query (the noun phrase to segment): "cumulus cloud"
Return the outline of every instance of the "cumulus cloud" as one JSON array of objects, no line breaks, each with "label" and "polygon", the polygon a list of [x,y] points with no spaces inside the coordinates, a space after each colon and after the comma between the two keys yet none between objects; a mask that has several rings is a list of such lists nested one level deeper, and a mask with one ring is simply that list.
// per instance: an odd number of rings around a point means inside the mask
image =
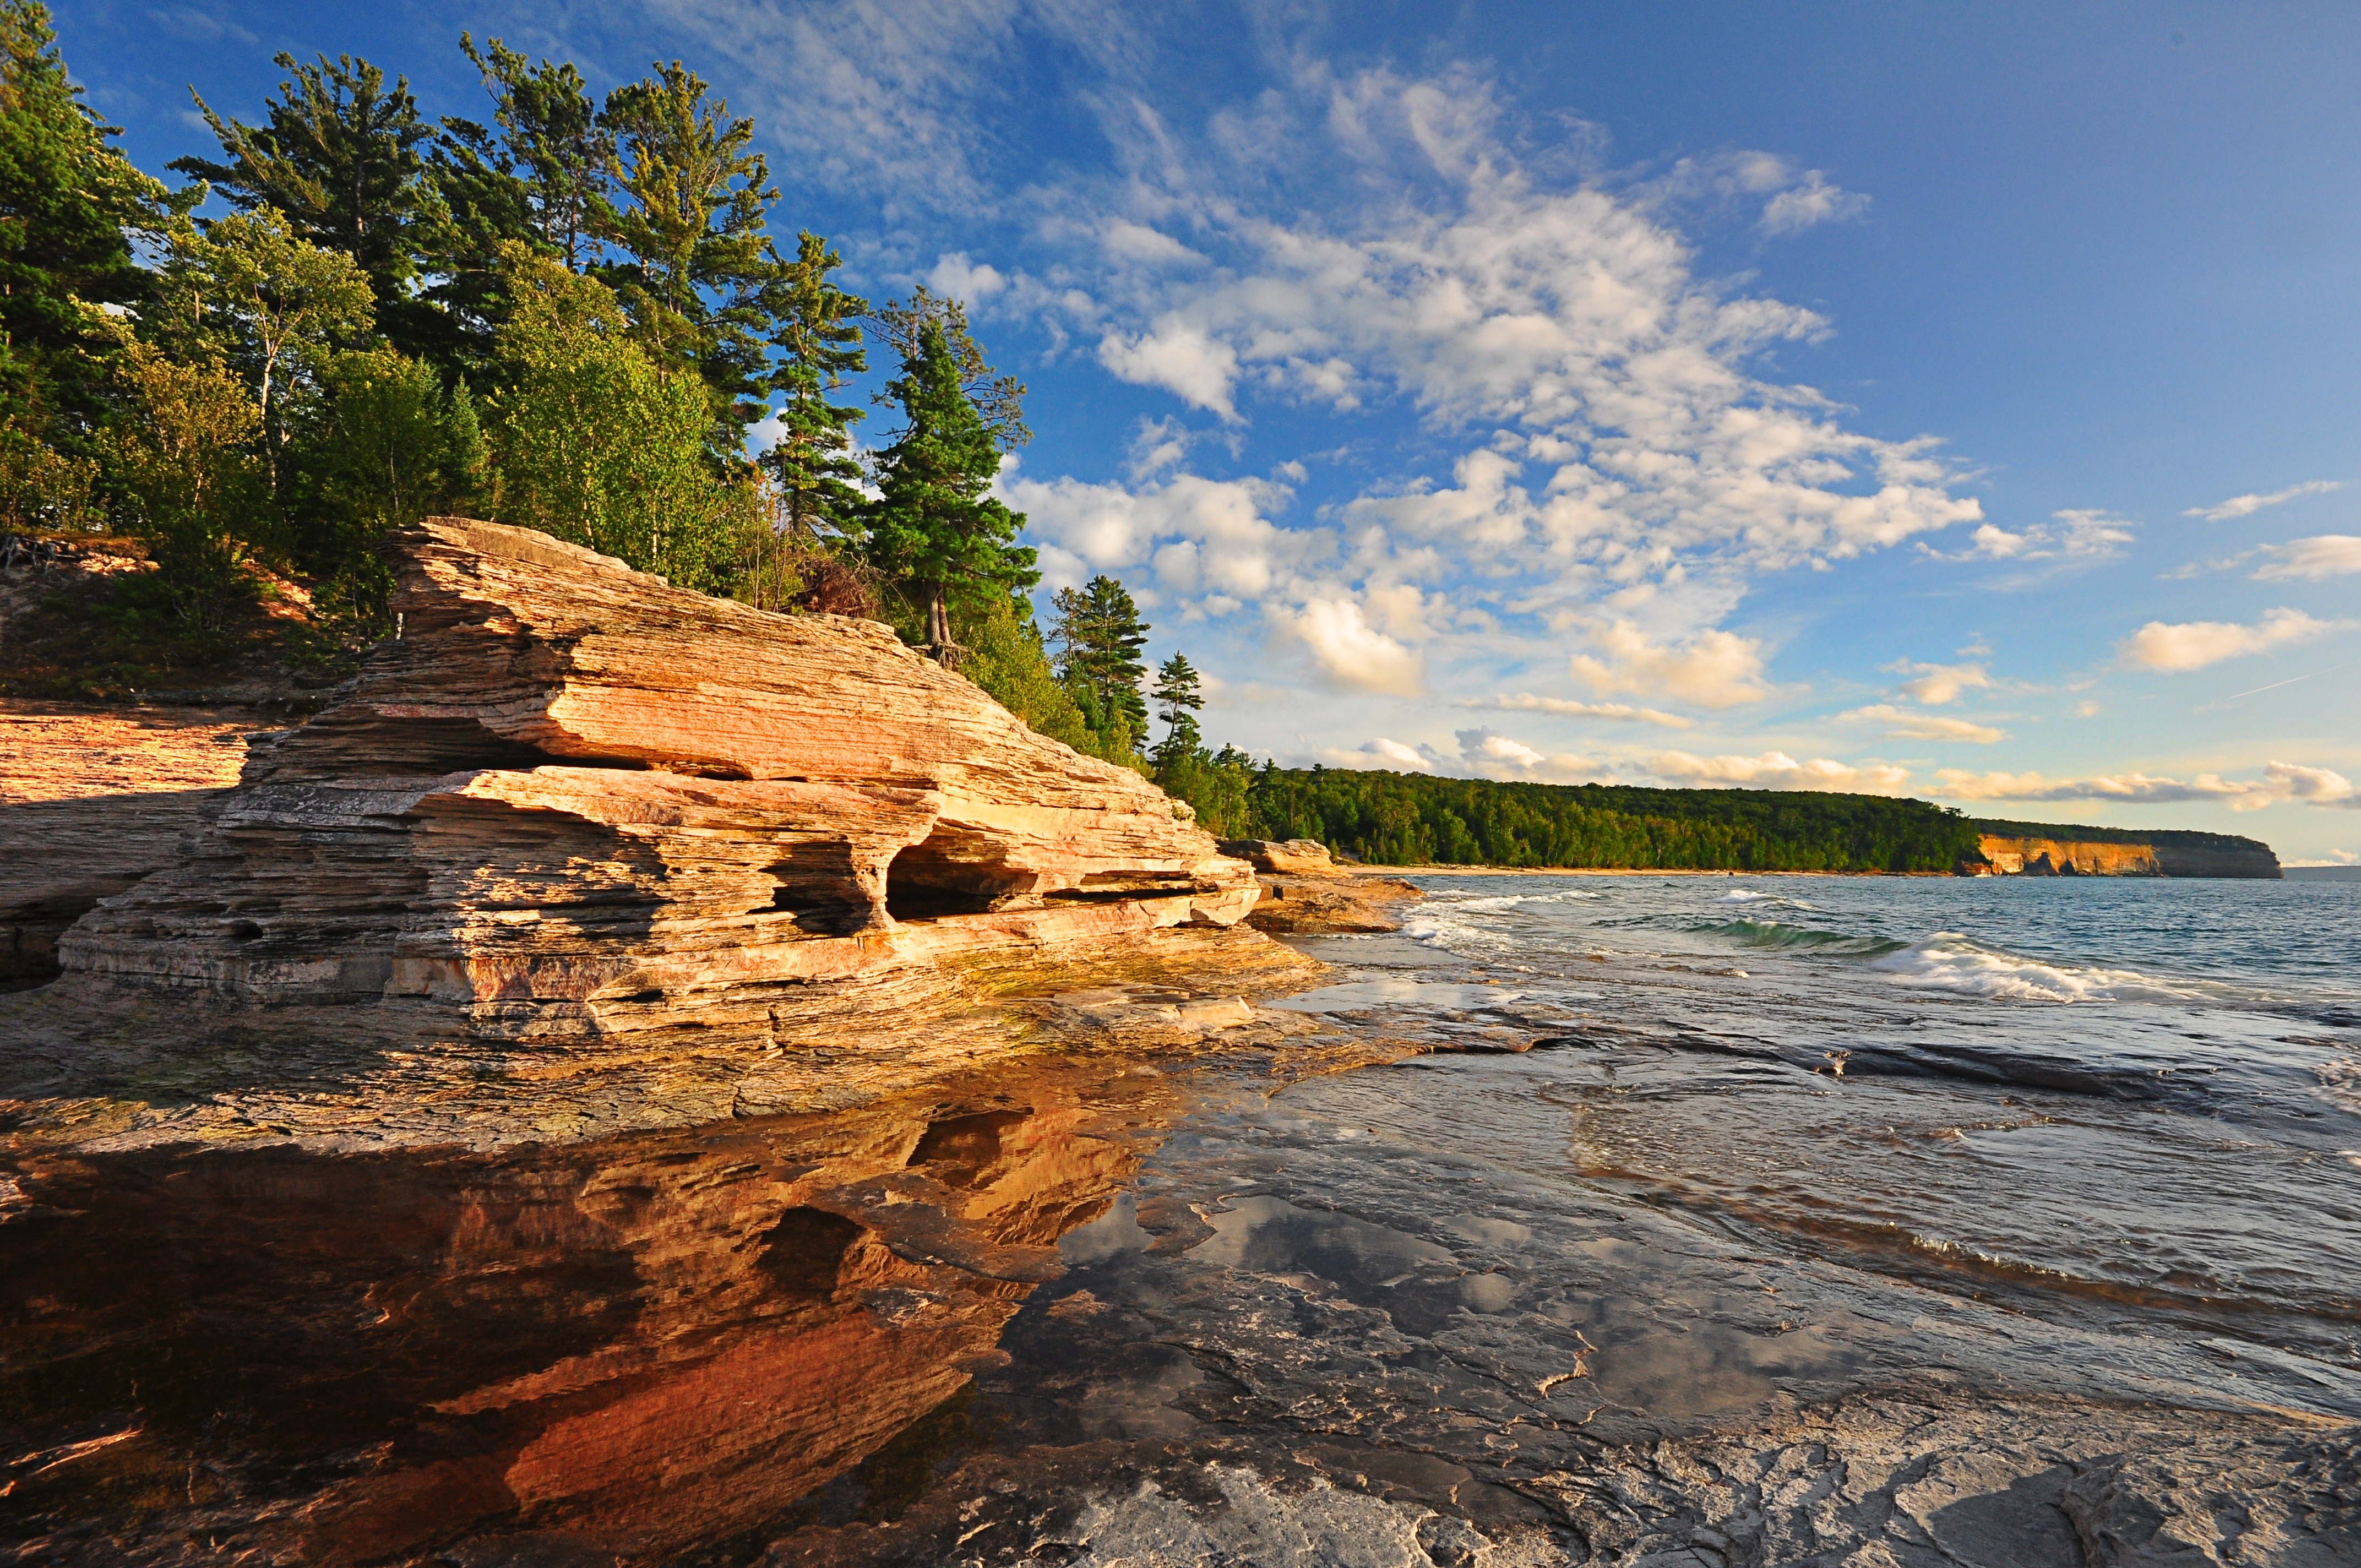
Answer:
[{"label": "cumulus cloud", "polygon": [[1455,704],[1459,707],[1546,713],[1556,716],[1654,724],[1682,730],[1694,727],[1693,719],[1652,708],[1639,707],[1619,703],[1593,703],[1521,693],[1511,696],[1463,699]]},{"label": "cumulus cloud", "polygon": [[1575,655],[1569,663],[1572,675],[1601,692],[1669,696],[1705,707],[1725,708],[1762,700],[1772,693],[1763,679],[1763,666],[1760,641],[1719,630],[1700,632],[1684,646],[1659,645],[1629,620],[1618,620],[1593,634],[1593,641],[1606,656]]},{"label": "cumulus cloud", "polygon": [[1185,473],[1135,488],[1064,478],[1031,480],[1010,459],[997,482],[997,494],[1010,508],[1027,514],[1029,535],[1038,541],[1045,580],[1051,587],[1073,586],[1091,575],[1151,564],[1160,585],[1179,597],[1224,600],[1231,609],[1276,591],[1334,551],[1334,538],[1320,531],[1281,529],[1269,517],[1288,504],[1293,494],[1286,486],[1261,479],[1213,480]]},{"label": "cumulus cloud", "polygon": [[928,286],[938,294],[972,305],[987,302],[1008,288],[1009,279],[992,265],[974,262],[966,252],[951,252],[942,255],[926,279]]},{"label": "cumulus cloud", "polygon": [[2263,548],[2263,553],[2271,558],[2253,574],[2257,580],[2318,580],[2361,572],[2361,535],[2321,535]]},{"label": "cumulus cloud", "polygon": [[1914,678],[1901,684],[1898,691],[1927,706],[1944,706],[1955,700],[1967,689],[1989,689],[1995,684],[1981,663],[1939,664],[1901,661],[1883,667],[1889,673],[1911,674]]},{"label": "cumulus cloud", "polygon": [[1923,713],[1889,705],[1871,705],[1839,716],[1845,720],[1880,723],[1888,736],[1894,738],[1964,741],[1983,744],[1993,743],[2009,738],[2005,730],[1960,718]]},{"label": "cumulus cloud", "polygon": [[2183,515],[2216,522],[2249,515],[2260,510],[2307,496],[2331,492],[2342,488],[2342,481],[2322,480],[2302,483],[2271,493],[2241,495],[2211,506],[2188,509]]},{"label": "cumulus cloud", "polygon": [[1274,628],[1292,635],[1309,651],[1317,668],[1334,684],[1344,688],[1405,696],[1417,696],[1422,682],[1422,662],[1415,652],[1369,624],[1360,605],[1345,598],[1314,598],[1296,610],[1273,607],[1266,611]]},{"label": "cumulus cloud", "polygon": [[2269,762],[2259,778],[2238,780],[2206,772],[2187,779],[2133,773],[2073,780],[2050,780],[2035,772],[1976,773],[1961,770],[1938,770],[1935,795],[1949,799],[2038,802],[2096,801],[2133,804],[2181,804],[2208,802],[2225,805],[2234,811],[2254,810],[2286,801],[2335,808],[2361,809],[2361,789],[2334,770]]},{"label": "cumulus cloud", "polygon": [[1100,342],[1097,353],[1101,365],[1122,380],[1170,389],[1192,405],[1206,410],[1231,422],[1238,419],[1232,389],[1238,369],[1238,355],[1232,345],[1211,337],[1202,327],[1170,316],[1155,324],[1154,330],[1133,336],[1110,332]]},{"label": "cumulus cloud", "polygon": [[1724,755],[1703,757],[1681,751],[1660,752],[1647,759],[1647,769],[1658,778],[1681,784],[1704,785],[1727,784],[1778,789],[1872,794],[1892,795],[1903,793],[1910,777],[1907,768],[1881,763],[1852,765],[1824,758],[1800,762],[1783,751],[1772,751],[1757,756]]},{"label": "cumulus cloud", "polygon": [[2128,666],[2163,672],[2189,672],[2235,657],[2251,655],[2346,629],[2352,621],[2321,621],[2301,611],[2283,607],[2267,611],[2259,622],[2252,626],[2234,622],[2147,623],[2119,645],[2119,659]]},{"label": "cumulus cloud", "polygon": [[1518,740],[1485,728],[1455,731],[1460,749],[1460,759],[1465,770],[1487,778],[1565,783],[1588,782],[1598,777],[1598,766],[1593,761],[1571,754],[1546,754]]}]

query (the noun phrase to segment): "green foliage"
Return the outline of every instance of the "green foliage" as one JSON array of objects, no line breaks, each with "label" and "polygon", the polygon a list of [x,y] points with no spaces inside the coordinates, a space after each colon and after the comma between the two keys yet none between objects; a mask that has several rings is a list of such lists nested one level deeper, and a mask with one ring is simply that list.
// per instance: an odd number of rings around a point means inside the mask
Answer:
[{"label": "green foliage", "polygon": [[317,400],[332,346],[369,330],[373,294],[358,265],[348,255],[318,247],[294,234],[278,211],[266,207],[214,221],[203,231],[184,223],[174,227],[160,287],[167,306],[161,334],[198,353],[219,352],[254,390],[266,466],[275,493],[280,487],[279,453],[293,435],[294,413]]},{"label": "green foliage", "polygon": [[488,452],[473,401],[464,387],[447,393],[431,366],[388,350],[338,355],[326,371],[326,407],[302,451],[302,524],[295,543],[299,562],[321,582],[313,600],[329,632],[349,649],[391,634],[390,576],[376,547],[389,532],[430,515],[466,510],[487,477]]},{"label": "green foliage", "polygon": [[980,604],[960,620],[960,633],[968,649],[960,672],[1038,732],[1088,754],[1098,755],[1097,740],[1051,669],[1028,607],[1021,599],[1006,598]]},{"label": "green foliage", "polygon": [[497,478],[493,510],[500,521],[537,528],[705,592],[726,587],[735,574],[744,532],[760,524],[760,499],[752,481],[718,473],[706,447],[710,414],[704,384],[693,372],[664,370],[631,337],[621,305],[604,285],[512,244],[502,256],[514,312],[496,341],[504,385],[486,400],[486,422]]},{"label": "green foliage", "polygon": [[1152,753],[1160,769],[1170,761],[1194,759],[1202,749],[1202,737],[1195,713],[1204,706],[1201,677],[1183,655],[1177,653],[1159,668],[1157,683],[1151,694],[1159,718],[1167,725],[1167,733]]},{"label": "green foliage", "polygon": [[15,424],[0,424],[0,532],[71,532],[93,530],[104,521],[97,493],[101,468],[95,459],[60,453],[28,432]]},{"label": "green foliage", "polygon": [[447,319],[412,293],[422,254],[433,251],[448,220],[427,164],[434,131],[421,117],[403,77],[388,89],[380,68],[347,56],[304,64],[282,51],[273,62],[290,73],[276,100],[266,100],[266,123],[257,127],[222,117],[198,97],[197,106],[222,146],[223,159],[181,158],[168,167],[207,182],[243,213],[273,210],[295,237],[351,258],[368,280],[379,328],[404,351],[447,359],[455,345]]},{"label": "green foliage", "polygon": [[1977,850],[1976,826],[1955,811],[1917,801],[1861,795],[1739,790],[1671,790],[1590,784],[1575,786],[1440,778],[1380,772],[1266,769],[1256,776],[1252,793],[1253,836],[1273,839],[1312,838],[1372,863],[1838,872],[1948,872]]},{"label": "green foliage", "polygon": [[[997,374],[971,334],[963,302],[936,295],[920,284],[908,302],[892,302],[878,311],[873,319],[880,337],[906,366],[922,356],[924,336],[929,326],[940,330],[954,362],[959,384],[1000,450],[1010,453],[1030,442],[1031,433],[1023,422],[1022,404],[1027,389],[1020,380]],[[882,405],[895,400],[891,386],[874,400]]]},{"label": "green foliage", "polygon": [[35,0],[6,0],[0,4],[0,420],[45,447],[78,450],[107,411],[110,382],[122,339],[107,331],[100,305],[136,306],[147,297],[149,276],[134,262],[130,236],[153,230],[164,221],[168,202],[161,184],[132,166],[111,143],[117,132],[93,115],[68,78],[46,8]]},{"label": "green foliage", "polygon": [[866,499],[858,487],[862,468],[851,450],[850,425],[862,417],[860,409],[830,403],[828,396],[866,367],[858,320],[867,302],[836,287],[829,279],[842,259],[817,236],[806,231],[800,236],[796,260],[781,267],[766,296],[778,356],[770,380],[771,389],[785,395],[776,412],[781,434],[761,461],[780,489],[785,530],[799,548],[852,541],[861,532]]},{"label": "green foliage", "polygon": [[1253,837],[1253,791],[1257,776],[1252,762],[1245,753],[1226,746],[1219,753],[1208,754],[1201,749],[1183,751],[1159,750],[1160,755],[1154,776],[1159,785],[1175,798],[1187,801],[1194,809],[1198,825],[1220,838]]},{"label": "green foliage", "polygon": [[1082,590],[1060,589],[1053,598],[1053,635],[1062,645],[1059,670],[1096,729],[1105,734],[1119,720],[1134,747],[1147,737],[1148,707],[1139,687],[1146,672],[1142,655],[1149,628],[1122,583],[1103,575],[1093,577]]},{"label": "green foliage", "polygon": [[614,142],[578,69],[570,63],[533,62],[494,38],[481,49],[463,32],[461,49],[478,69],[494,109],[490,126],[458,116],[445,116],[433,155],[434,181],[449,215],[432,269],[440,275],[423,296],[448,313],[463,340],[465,359],[473,367],[489,357],[491,335],[508,313],[500,288],[499,247],[517,241],[577,272],[588,267],[598,247],[593,227],[603,209]]},{"label": "green foliage", "polygon": [[949,620],[951,605],[987,601],[1029,588],[1039,580],[1033,550],[1013,543],[1025,520],[988,493],[998,470],[997,427],[978,409],[962,379],[961,363],[941,323],[927,322],[902,362],[902,375],[888,386],[905,416],[904,430],[878,459],[879,498],[867,510],[861,550],[876,568],[928,610],[927,645],[947,664],[958,657]]},{"label": "green foliage", "polygon": [[772,321],[763,298],[782,265],[765,234],[769,212],[780,198],[762,155],[752,151],[753,122],[735,117],[700,78],[675,61],[609,94],[600,119],[614,140],[609,170],[615,200],[598,206],[600,236],[623,252],[623,258],[596,269],[623,300],[643,341],[661,365],[694,364],[714,394],[717,452],[735,458],[767,378],[765,342]]},{"label": "green foliage", "polygon": [[256,538],[268,533],[271,498],[264,466],[255,451],[262,437],[262,416],[237,373],[218,359],[170,360],[151,348],[133,345],[123,373],[133,416],[108,432],[102,446],[106,468],[133,529],[147,540],[160,586],[185,628],[198,635],[221,634],[253,595],[247,567]]}]

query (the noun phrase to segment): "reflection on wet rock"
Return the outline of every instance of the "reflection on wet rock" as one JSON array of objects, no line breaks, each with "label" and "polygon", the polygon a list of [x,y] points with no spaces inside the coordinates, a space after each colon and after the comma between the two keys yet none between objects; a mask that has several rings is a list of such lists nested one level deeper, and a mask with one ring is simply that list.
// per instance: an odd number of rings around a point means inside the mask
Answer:
[{"label": "reflection on wet rock", "polygon": [[1002,1326],[1038,1282],[1058,1273],[1057,1238],[1106,1211],[1174,1102],[1163,1079],[1046,1069],[828,1117],[787,1118],[504,1155],[316,1156],[283,1149],[235,1153],[159,1150],[30,1159],[10,1173],[15,1200],[0,1236],[9,1536],[36,1559],[91,1563],[175,1560],[188,1540],[326,1563],[398,1561],[461,1541],[524,1538],[647,1559],[706,1547],[781,1518],[799,1497],[885,1450],[994,1361]]}]

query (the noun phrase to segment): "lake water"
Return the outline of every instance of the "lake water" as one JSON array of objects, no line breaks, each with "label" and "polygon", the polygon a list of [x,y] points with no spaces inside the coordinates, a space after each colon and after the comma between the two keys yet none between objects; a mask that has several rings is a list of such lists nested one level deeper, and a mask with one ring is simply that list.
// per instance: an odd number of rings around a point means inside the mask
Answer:
[{"label": "lake water", "polygon": [[2089,1561],[2361,1563],[2361,885],[2328,883],[1702,877],[1429,876],[1400,935],[1299,943],[1339,968],[1334,983],[1279,1005],[1402,1061],[1312,1076],[1257,1059],[1037,1057],[852,1111],[489,1154],[152,1151],[20,1158],[0,1190],[0,1423],[10,1442],[0,1544],[55,1562],[319,1561],[541,1565],[627,1563],[1472,1563],[2074,1564]]}]

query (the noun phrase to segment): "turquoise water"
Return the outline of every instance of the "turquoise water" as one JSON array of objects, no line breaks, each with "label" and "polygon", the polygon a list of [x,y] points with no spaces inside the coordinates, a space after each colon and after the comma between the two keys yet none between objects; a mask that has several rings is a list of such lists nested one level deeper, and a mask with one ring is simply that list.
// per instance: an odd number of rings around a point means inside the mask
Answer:
[{"label": "turquoise water", "polygon": [[2301,1403],[2361,1414],[2361,886],[2321,883],[1986,881],[1819,877],[1433,877],[1402,937],[1319,942],[1321,955],[1364,967],[1324,1009],[1462,1031],[1473,1045],[1523,1030],[1547,1042],[1530,1056],[1464,1058],[1309,1093],[1399,1100],[1387,1115],[1408,1135],[1608,1190],[1780,1257],[1818,1260],[2069,1325],[2138,1331],[2221,1357],[2270,1360]]}]

